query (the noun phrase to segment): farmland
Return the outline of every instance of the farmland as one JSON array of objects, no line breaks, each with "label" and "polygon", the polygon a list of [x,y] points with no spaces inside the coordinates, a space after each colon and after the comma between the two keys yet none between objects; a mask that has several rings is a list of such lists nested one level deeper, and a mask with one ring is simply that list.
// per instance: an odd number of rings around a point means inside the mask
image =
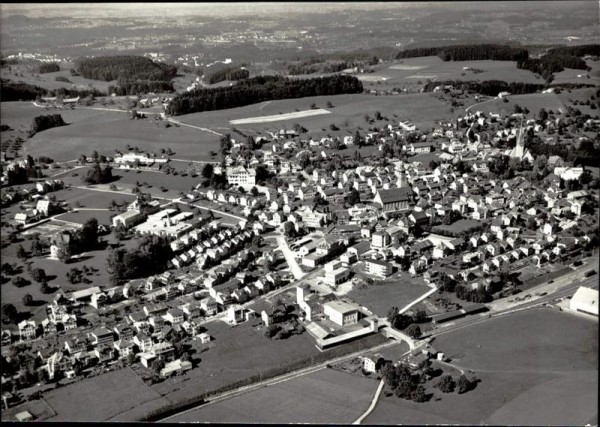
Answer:
[{"label": "farmland", "polygon": [[597,421],[597,380],[598,322],[546,309],[538,309],[492,320],[440,336],[434,342],[436,348],[450,358],[456,366],[473,373],[482,380],[475,389],[464,395],[450,394],[442,395],[422,404],[400,400],[395,397],[386,397],[381,400],[375,410],[367,419],[366,423],[427,423],[563,425],[581,425]]},{"label": "farmland", "polygon": [[[372,117],[377,110],[392,121],[403,120],[412,120],[416,125],[425,128],[430,128],[434,121],[453,117],[448,107],[431,94],[411,94],[395,96],[356,95],[347,95],[325,96],[272,101],[233,109],[190,114],[177,117],[183,123],[206,127],[213,129],[229,129],[229,121],[248,118],[258,115],[276,115],[281,113],[285,114],[308,109],[313,103],[319,108],[324,108],[329,101],[334,107],[328,108],[330,114],[286,120],[272,125],[266,124],[244,125],[243,130],[251,129],[255,131],[276,130],[284,127],[291,128],[296,122],[307,128],[310,135],[319,135],[323,133],[333,133],[329,131],[329,124],[334,123],[343,130],[354,132],[357,126],[365,126],[364,115],[368,114]],[[374,124],[380,126],[388,122],[380,121]]]},{"label": "farmland", "polygon": [[508,102],[504,102],[502,99],[496,98],[477,105],[470,110],[475,111],[481,111],[487,114],[491,112],[502,114],[513,114],[514,108],[517,104],[523,108],[527,108],[529,111],[528,117],[534,117],[540,109],[544,108],[552,111],[558,114],[566,112],[566,108],[559,96],[553,93],[536,93],[534,94],[514,95],[508,96]]},{"label": "farmland", "polygon": [[[102,154],[113,155],[115,150],[126,151],[128,145],[147,151],[156,152],[163,148],[169,148],[175,153],[175,157],[184,154],[186,159],[195,160],[209,160],[208,152],[218,148],[218,138],[215,134],[183,126],[171,125],[167,128],[164,122],[156,123],[153,116],[139,120],[130,120],[125,112],[116,112],[89,110],[80,110],[93,115],[83,114],[81,120],[73,120],[70,125],[41,132],[26,142],[27,152],[35,157],[43,155],[61,161],[76,159],[82,154],[90,155],[95,150]],[[68,123],[70,118],[64,117]],[[39,109],[40,113],[45,110]]]},{"label": "farmland", "polygon": [[91,378],[57,389],[53,390],[46,394],[45,399],[58,414],[48,421],[106,421],[114,418],[131,419],[166,403],[166,399],[162,397],[143,383],[141,379],[129,368],[107,373]]},{"label": "farmland", "polygon": [[319,423],[350,424],[367,409],[378,385],[378,381],[330,369],[323,369],[316,372],[254,391],[235,398],[202,407],[195,411],[180,415],[174,420],[178,422],[277,423]]},{"label": "farmland", "polygon": [[182,378],[171,379],[152,387],[173,402],[192,395],[215,389],[226,384],[266,371],[283,363],[302,359],[318,354],[310,336],[306,333],[294,336],[282,341],[269,339],[263,336],[251,326],[249,322],[237,326],[233,328],[222,322],[212,322],[206,325],[208,332],[214,339],[211,343],[198,346],[200,362],[198,367]]},{"label": "farmland", "polygon": [[368,308],[373,312],[380,316],[385,317],[392,306],[396,306],[400,309],[416,299],[430,290],[430,288],[405,275],[400,280],[388,282],[384,282],[381,285],[375,284],[362,289],[354,289],[348,293],[348,297],[357,303]]}]

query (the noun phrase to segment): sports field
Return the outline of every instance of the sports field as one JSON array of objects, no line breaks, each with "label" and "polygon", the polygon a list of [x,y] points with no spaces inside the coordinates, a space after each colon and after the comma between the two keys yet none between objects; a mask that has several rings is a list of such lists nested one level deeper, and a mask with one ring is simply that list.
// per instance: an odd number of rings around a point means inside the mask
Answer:
[{"label": "sports field", "polygon": [[205,406],[170,420],[174,422],[214,422],[237,423],[317,423],[350,424],[367,409],[378,385],[376,380],[331,369],[323,369],[316,372],[254,391],[241,396]]},{"label": "sports field", "polygon": [[482,380],[475,389],[464,395],[435,393],[435,397],[428,402],[420,404],[405,401],[392,397],[384,397],[365,422],[379,424],[444,423],[510,425],[582,425],[597,422],[598,374],[598,322],[549,309],[535,309],[494,319],[472,326],[447,333],[436,338],[433,345],[451,359],[452,364],[467,371],[469,376],[475,375]]},{"label": "sports field", "polygon": [[80,381],[64,387],[50,391],[45,396],[46,400],[58,414],[48,420],[57,422],[68,421],[106,421],[114,418],[118,420],[131,420],[141,416],[146,412],[162,406],[168,402],[150,387],[146,386],[136,373],[129,368],[125,368]]}]

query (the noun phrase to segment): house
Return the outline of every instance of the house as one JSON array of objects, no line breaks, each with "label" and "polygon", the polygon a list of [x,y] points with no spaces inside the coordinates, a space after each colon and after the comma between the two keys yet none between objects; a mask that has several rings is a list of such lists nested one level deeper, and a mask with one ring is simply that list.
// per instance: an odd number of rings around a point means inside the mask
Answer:
[{"label": "house", "polygon": [[393,271],[393,267],[390,263],[382,261],[371,259],[366,259],[365,262],[366,271],[370,274],[381,277],[385,278],[391,275]]},{"label": "house", "polygon": [[256,185],[256,173],[255,169],[251,168],[246,168],[242,166],[239,166],[231,168],[227,168],[226,174],[229,185],[240,186],[238,185],[247,186],[252,186]]},{"label": "house", "polygon": [[35,321],[31,320],[22,320],[18,325],[21,340],[28,340],[36,338],[36,325]]},{"label": "house", "polygon": [[118,227],[120,226],[126,229],[128,229],[134,226],[143,221],[144,215],[138,210],[129,210],[122,213],[112,218],[112,223],[113,227]]},{"label": "house", "polygon": [[369,355],[360,357],[362,361],[362,367],[365,373],[374,373],[378,372],[382,365],[384,360],[380,355],[377,354],[373,355]]},{"label": "house", "polygon": [[384,231],[379,231],[374,233],[373,233],[371,237],[371,246],[374,248],[384,248],[390,245],[391,243],[391,237],[388,232]]},{"label": "house", "polygon": [[175,308],[171,309],[169,309],[165,315],[164,318],[173,325],[176,325],[184,322],[184,313],[182,310]]},{"label": "house", "polygon": [[178,375],[182,373],[192,369],[192,364],[188,361],[182,361],[180,358],[171,362],[165,364],[165,367],[160,371],[160,375],[162,378],[174,375]]},{"label": "house", "polygon": [[88,335],[92,344],[98,346],[104,346],[108,345],[112,347],[114,340],[113,332],[105,327],[101,327],[89,333]]}]

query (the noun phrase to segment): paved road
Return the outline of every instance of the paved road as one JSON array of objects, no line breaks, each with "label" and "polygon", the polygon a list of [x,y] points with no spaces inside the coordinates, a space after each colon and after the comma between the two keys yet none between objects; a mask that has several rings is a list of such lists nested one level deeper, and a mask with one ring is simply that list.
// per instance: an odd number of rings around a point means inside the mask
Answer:
[{"label": "paved road", "polygon": [[281,250],[284,256],[289,267],[291,272],[298,281],[304,278],[307,274],[303,272],[296,259],[294,252],[290,249],[284,236],[280,234],[275,234],[274,236],[278,244],[277,250]]}]

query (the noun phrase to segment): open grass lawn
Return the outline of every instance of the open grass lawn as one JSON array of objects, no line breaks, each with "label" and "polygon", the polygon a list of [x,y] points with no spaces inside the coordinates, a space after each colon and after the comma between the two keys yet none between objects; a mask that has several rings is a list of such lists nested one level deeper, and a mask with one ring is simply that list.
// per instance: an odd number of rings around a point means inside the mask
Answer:
[{"label": "open grass lawn", "polygon": [[105,421],[122,414],[119,418],[131,420],[147,411],[164,405],[167,401],[144,383],[129,367],[80,381],[64,387],[48,392],[44,397],[57,413],[50,421]]},{"label": "open grass lawn", "polygon": [[69,212],[59,216],[55,219],[83,225],[87,221],[93,218],[97,219],[99,225],[111,226],[111,217],[119,212],[111,211],[107,209],[100,209],[88,210],[84,209],[82,210],[78,210],[73,212]]},{"label": "open grass lawn", "polygon": [[206,325],[207,331],[215,339],[209,343],[198,347],[208,346],[210,350],[199,353],[194,353],[193,358],[201,358],[199,365],[185,376],[169,380],[153,386],[155,390],[173,401],[196,394],[215,389],[219,387],[287,363],[306,358],[319,353],[308,333],[293,336],[285,340],[271,340],[263,336],[247,322],[232,328],[223,322],[212,322]]},{"label": "open grass lawn", "polygon": [[565,114],[566,108],[559,96],[553,93],[533,93],[535,94],[513,95],[508,96],[508,103],[502,100],[497,98],[491,101],[473,107],[472,111],[481,111],[485,113],[489,113],[510,114],[514,113],[514,106],[517,104],[523,108],[527,108],[529,111],[528,118],[532,118],[536,117],[540,109],[552,110],[556,114]]},{"label": "open grass lawn", "polygon": [[[223,130],[231,128],[229,120],[243,119],[254,117],[291,113],[308,109],[314,103],[319,108],[326,108],[331,114],[285,120],[271,123],[243,124],[235,127],[241,130],[252,130],[258,132],[275,131],[285,127],[290,129],[296,122],[308,129],[308,136],[318,136],[322,134],[353,134],[359,125],[365,134],[368,128],[374,126],[381,127],[389,122],[380,120],[371,125],[367,124],[364,119],[365,113],[373,117],[376,110],[395,123],[401,120],[412,120],[420,128],[431,128],[434,121],[453,117],[448,106],[434,97],[430,94],[410,94],[399,96],[382,96],[354,94],[349,95],[321,96],[265,102],[227,110],[197,113],[176,117],[183,123]],[[337,131],[331,131],[328,126],[334,122],[341,130]],[[332,102],[333,108],[326,107],[327,102]]]},{"label": "open grass lawn", "polygon": [[180,416],[172,421],[181,422],[216,422],[239,423],[315,423],[350,424],[367,409],[378,385],[376,380],[331,369],[323,369],[316,372],[254,391],[244,395],[206,406]]},{"label": "open grass lawn", "polygon": [[435,347],[451,358],[453,364],[467,370],[482,380],[475,389],[464,395],[452,394],[443,394],[436,390],[433,399],[426,403],[420,404],[404,401],[394,397],[383,398],[365,423],[395,424],[426,423],[444,423],[514,425],[580,425],[597,422],[598,373],[598,322],[548,309],[536,309],[492,320],[440,336],[434,342]]},{"label": "open grass lawn", "polygon": [[[82,154],[89,155],[95,150],[104,155],[114,155],[115,149],[126,151],[128,145],[137,147],[141,150],[159,153],[161,148],[170,148],[176,153],[173,157],[197,160],[209,159],[208,151],[217,150],[219,139],[217,135],[193,128],[173,125],[167,129],[164,123],[156,124],[153,116],[139,120],[130,120],[125,112],[118,112],[91,110],[79,110],[86,112],[80,120],[74,121],[68,126],[50,129],[35,135],[32,139],[26,142],[27,152],[35,157],[45,155],[59,161],[64,161],[78,158]],[[68,123],[68,118],[63,116]]]},{"label": "open grass lawn", "polygon": [[574,108],[578,109],[584,114],[588,114],[593,117],[600,115],[600,110],[596,109],[591,109],[589,105],[580,105],[582,104],[575,105],[574,101],[582,102],[590,99],[591,95],[595,95],[598,89],[597,87],[595,88],[589,88],[577,89],[569,91],[563,91],[557,95],[561,100],[565,106],[570,106]]},{"label": "open grass lawn", "polygon": [[[391,65],[386,65],[375,73],[366,76],[378,76],[385,77],[387,83],[392,83],[399,86],[405,83],[414,83],[420,81],[424,84],[426,80],[440,81],[449,80],[476,80],[480,81],[489,80],[501,80],[509,82],[539,83],[542,79],[536,79],[535,74],[525,70],[517,69],[515,61],[494,61],[490,60],[468,61],[442,61],[437,55],[428,57],[410,58],[396,61]],[[476,74],[469,70],[463,70],[464,66],[484,71]]]},{"label": "open grass lawn", "polygon": [[348,297],[357,303],[367,308],[379,316],[386,317],[389,310],[393,305],[400,309],[424,294],[431,290],[430,288],[408,277],[408,275],[403,275],[402,279],[381,285],[371,285],[366,288],[360,289],[356,287],[348,293]]},{"label": "open grass lawn", "polygon": [[[118,194],[106,192],[100,192],[83,188],[75,188],[71,187],[53,193],[56,197],[58,201],[65,201],[73,208],[77,208],[76,203],[79,203],[79,208],[92,209],[108,209],[111,201],[114,200],[118,203],[126,202],[128,204],[134,201],[136,196],[132,194]],[[85,185],[81,182],[75,185]],[[114,184],[118,184],[117,180]]]},{"label": "open grass lawn", "polygon": [[[179,173],[178,175],[166,174],[159,172],[152,172],[144,171],[138,172],[133,170],[113,169],[113,175],[121,177],[113,183],[118,187],[125,185],[132,189],[138,182],[142,184],[148,183],[151,187],[145,185],[140,187],[143,192],[149,192],[153,190],[157,192],[156,194],[165,197],[179,197],[179,192],[188,192],[197,185],[199,184],[202,178],[200,176],[194,177],[190,175],[183,176]],[[159,188],[163,186],[170,191],[162,192]],[[181,157],[186,157],[183,153]]]}]

